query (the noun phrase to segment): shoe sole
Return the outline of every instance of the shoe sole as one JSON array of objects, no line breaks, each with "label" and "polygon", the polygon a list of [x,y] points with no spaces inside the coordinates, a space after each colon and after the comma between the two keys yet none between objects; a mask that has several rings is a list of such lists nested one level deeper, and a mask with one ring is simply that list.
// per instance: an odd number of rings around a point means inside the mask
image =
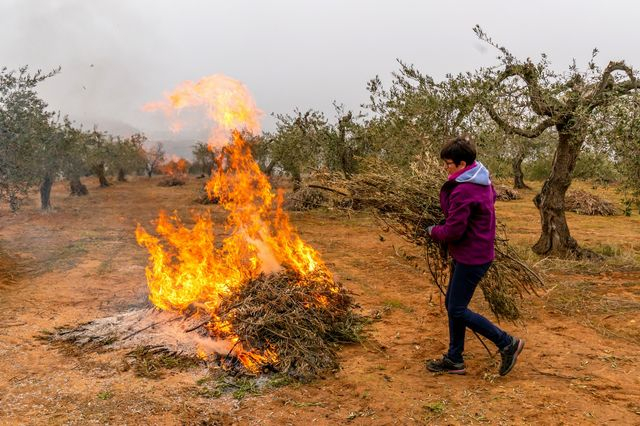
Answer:
[{"label": "shoe sole", "polygon": [[506,375],[512,370],[516,363],[518,357],[524,348],[525,344],[524,340],[520,339],[518,345],[518,347],[514,355],[512,362],[509,367],[505,372],[500,374],[501,376],[505,376]]},{"label": "shoe sole", "polygon": [[466,373],[466,369],[456,370],[432,370],[427,367],[427,370],[432,373],[439,374],[444,374],[461,375],[465,375]]}]

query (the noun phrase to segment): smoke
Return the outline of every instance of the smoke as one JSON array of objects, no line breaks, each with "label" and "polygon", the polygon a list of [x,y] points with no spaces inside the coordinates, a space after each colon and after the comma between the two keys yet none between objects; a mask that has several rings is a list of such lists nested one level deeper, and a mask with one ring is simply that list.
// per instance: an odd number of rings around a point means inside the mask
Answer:
[{"label": "smoke", "polygon": [[[59,74],[43,82],[39,87],[40,95],[49,103],[50,109],[69,116],[72,120],[86,128],[96,127],[124,137],[141,129],[139,127],[160,128],[161,123],[155,123],[153,117],[146,117],[141,112],[139,99],[144,98],[152,70],[160,66],[158,53],[150,54],[142,37],[136,35],[135,29],[143,20],[139,10],[125,2],[90,2],[74,0],[44,2],[29,0],[20,0],[2,4],[0,14],[5,17],[0,24],[3,41],[0,53],[3,58],[10,58],[11,62],[2,64],[13,70],[27,64],[33,72],[38,68],[47,71],[61,67]],[[146,27],[145,38],[156,38],[159,46],[163,43],[161,34],[152,34]],[[10,15],[12,22],[5,22]]]}]

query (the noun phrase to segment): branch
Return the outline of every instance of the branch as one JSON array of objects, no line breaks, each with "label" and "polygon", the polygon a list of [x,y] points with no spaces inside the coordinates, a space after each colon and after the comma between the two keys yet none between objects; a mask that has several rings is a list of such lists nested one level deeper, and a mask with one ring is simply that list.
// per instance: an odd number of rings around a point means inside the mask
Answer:
[{"label": "branch", "polygon": [[[594,91],[587,98],[590,111],[606,102],[607,98],[606,94],[614,92],[619,95],[622,95],[636,89],[640,89],[640,82],[638,82],[633,72],[633,70],[622,61],[615,62],[611,61],[603,72],[600,83],[591,87]],[[628,76],[628,80],[616,83],[612,74],[616,71],[622,71]]]},{"label": "branch", "polygon": [[500,73],[495,81],[489,89],[491,91],[495,90],[506,78],[518,76],[526,83],[532,108],[535,113],[541,116],[546,116],[551,117],[560,106],[558,102],[554,99],[546,99],[540,86],[538,78],[539,76],[534,64],[530,62],[522,64],[507,65],[504,70]]},{"label": "branch", "polygon": [[532,139],[537,137],[543,133],[548,128],[556,124],[554,117],[549,117],[542,121],[535,127],[531,129],[525,129],[518,127],[516,127],[508,123],[501,117],[497,113],[492,105],[486,102],[482,102],[490,116],[502,130],[509,134],[515,134]]}]

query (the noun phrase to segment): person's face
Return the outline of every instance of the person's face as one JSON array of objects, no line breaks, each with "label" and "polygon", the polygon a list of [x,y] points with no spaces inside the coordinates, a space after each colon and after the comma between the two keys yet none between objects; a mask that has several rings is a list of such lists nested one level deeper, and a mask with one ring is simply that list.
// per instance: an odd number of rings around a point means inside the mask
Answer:
[{"label": "person's face", "polygon": [[449,159],[444,159],[445,167],[446,170],[449,175],[451,175],[465,168],[467,165],[465,161],[461,161],[460,164],[456,165],[454,161]]}]

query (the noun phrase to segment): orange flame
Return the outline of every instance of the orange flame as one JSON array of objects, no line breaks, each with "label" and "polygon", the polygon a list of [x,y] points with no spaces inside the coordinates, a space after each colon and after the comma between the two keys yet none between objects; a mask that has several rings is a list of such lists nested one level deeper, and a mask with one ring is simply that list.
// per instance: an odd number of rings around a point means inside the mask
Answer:
[{"label": "orange flame", "polygon": [[170,93],[165,93],[165,101],[147,103],[143,107],[143,111],[150,111],[161,110],[171,121],[171,129],[175,132],[182,130],[186,125],[178,116],[180,111],[188,107],[201,107],[209,121],[214,121],[218,125],[212,129],[209,139],[209,146],[222,146],[227,143],[229,131],[245,129],[254,134],[260,132],[259,119],[262,113],[256,106],[254,101],[245,85],[238,81],[223,75],[218,74],[205,77],[196,82],[190,81],[183,82]]},{"label": "orange flame", "polygon": [[[233,130],[232,143],[222,149],[217,170],[206,186],[209,196],[218,198],[223,208],[228,212],[224,229],[229,233],[220,246],[215,245],[214,224],[209,214],[195,216],[195,225],[189,230],[176,215],[170,216],[161,211],[156,226],[157,237],[149,234],[138,224],[136,238],[139,244],[147,248],[150,254],[150,264],[146,269],[150,301],[160,309],[182,311],[192,304],[203,307],[213,317],[209,329],[220,335],[231,336],[235,355],[249,369],[255,371],[263,364],[278,359],[274,350],[268,348],[260,353],[243,349],[229,325],[216,319],[216,310],[225,297],[237,291],[250,280],[256,278],[261,272],[270,273],[285,267],[294,270],[302,277],[315,272],[331,277],[317,252],[299,237],[282,208],[283,192],[274,193],[268,180],[252,157],[250,150],[238,131]],[[243,127],[251,131],[257,131],[259,113],[245,87],[222,75],[203,78],[199,83],[185,82],[167,97],[172,108],[179,109],[190,105],[205,106],[209,116],[219,124],[216,135],[234,127]],[[332,280],[328,278],[327,283],[331,291],[339,291]]]},{"label": "orange flame", "polygon": [[161,167],[161,173],[171,176],[183,176],[187,174],[189,167],[189,163],[187,160],[178,157],[174,155],[166,164]]}]

